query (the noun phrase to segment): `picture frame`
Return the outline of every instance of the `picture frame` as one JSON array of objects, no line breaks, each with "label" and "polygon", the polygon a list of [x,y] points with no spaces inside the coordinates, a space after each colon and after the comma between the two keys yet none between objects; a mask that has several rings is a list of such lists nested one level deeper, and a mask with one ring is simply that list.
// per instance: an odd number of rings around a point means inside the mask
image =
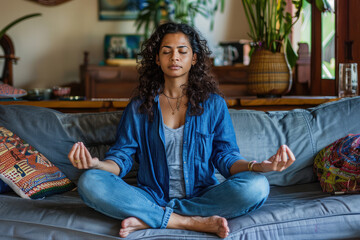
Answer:
[{"label": "picture frame", "polygon": [[144,39],[143,35],[131,34],[106,34],[104,40],[104,53],[105,59],[136,59],[137,55],[140,51],[141,45]]},{"label": "picture frame", "polygon": [[137,17],[139,10],[142,9],[146,1],[144,0],[98,0],[98,6],[99,20],[135,20]]}]

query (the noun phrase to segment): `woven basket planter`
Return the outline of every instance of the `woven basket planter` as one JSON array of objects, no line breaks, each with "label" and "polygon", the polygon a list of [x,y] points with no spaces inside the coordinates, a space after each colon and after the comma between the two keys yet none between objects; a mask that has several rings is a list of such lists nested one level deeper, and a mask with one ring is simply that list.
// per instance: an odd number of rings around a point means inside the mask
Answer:
[{"label": "woven basket planter", "polygon": [[259,97],[280,97],[290,91],[292,83],[292,76],[291,71],[288,65],[283,53],[273,53],[267,50],[257,50],[251,55],[251,60],[248,71],[248,92],[252,95],[256,95]]}]

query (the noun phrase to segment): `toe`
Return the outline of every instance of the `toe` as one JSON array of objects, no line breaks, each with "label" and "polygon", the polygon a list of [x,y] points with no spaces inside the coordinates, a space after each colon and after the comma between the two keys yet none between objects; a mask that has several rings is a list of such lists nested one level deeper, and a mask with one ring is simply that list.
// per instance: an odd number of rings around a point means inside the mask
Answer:
[{"label": "toe", "polygon": [[129,234],[129,232],[128,231],[124,229],[120,229],[119,234],[120,237],[124,238],[128,236]]}]

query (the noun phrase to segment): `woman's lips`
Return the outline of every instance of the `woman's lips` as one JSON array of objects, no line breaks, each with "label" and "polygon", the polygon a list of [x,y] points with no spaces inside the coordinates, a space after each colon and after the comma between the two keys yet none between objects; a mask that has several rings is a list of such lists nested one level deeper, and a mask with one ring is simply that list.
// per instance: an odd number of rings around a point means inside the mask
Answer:
[{"label": "woman's lips", "polygon": [[177,70],[181,68],[180,66],[176,65],[172,65],[168,67],[172,70]]}]

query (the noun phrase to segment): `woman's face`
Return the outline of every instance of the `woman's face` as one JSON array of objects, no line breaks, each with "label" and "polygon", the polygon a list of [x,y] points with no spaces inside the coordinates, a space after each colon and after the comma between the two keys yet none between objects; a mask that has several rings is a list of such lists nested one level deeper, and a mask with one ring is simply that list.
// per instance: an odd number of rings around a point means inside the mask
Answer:
[{"label": "woman's face", "polygon": [[182,80],[188,81],[188,75],[192,65],[196,64],[196,54],[193,53],[190,43],[187,37],[184,33],[180,32],[178,33],[170,33],[165,35],[161,43],[159,52],[156,58],[156,62],[161,68],[164,73],[164,80],[174,78],[172,79],[185,78]]}]

